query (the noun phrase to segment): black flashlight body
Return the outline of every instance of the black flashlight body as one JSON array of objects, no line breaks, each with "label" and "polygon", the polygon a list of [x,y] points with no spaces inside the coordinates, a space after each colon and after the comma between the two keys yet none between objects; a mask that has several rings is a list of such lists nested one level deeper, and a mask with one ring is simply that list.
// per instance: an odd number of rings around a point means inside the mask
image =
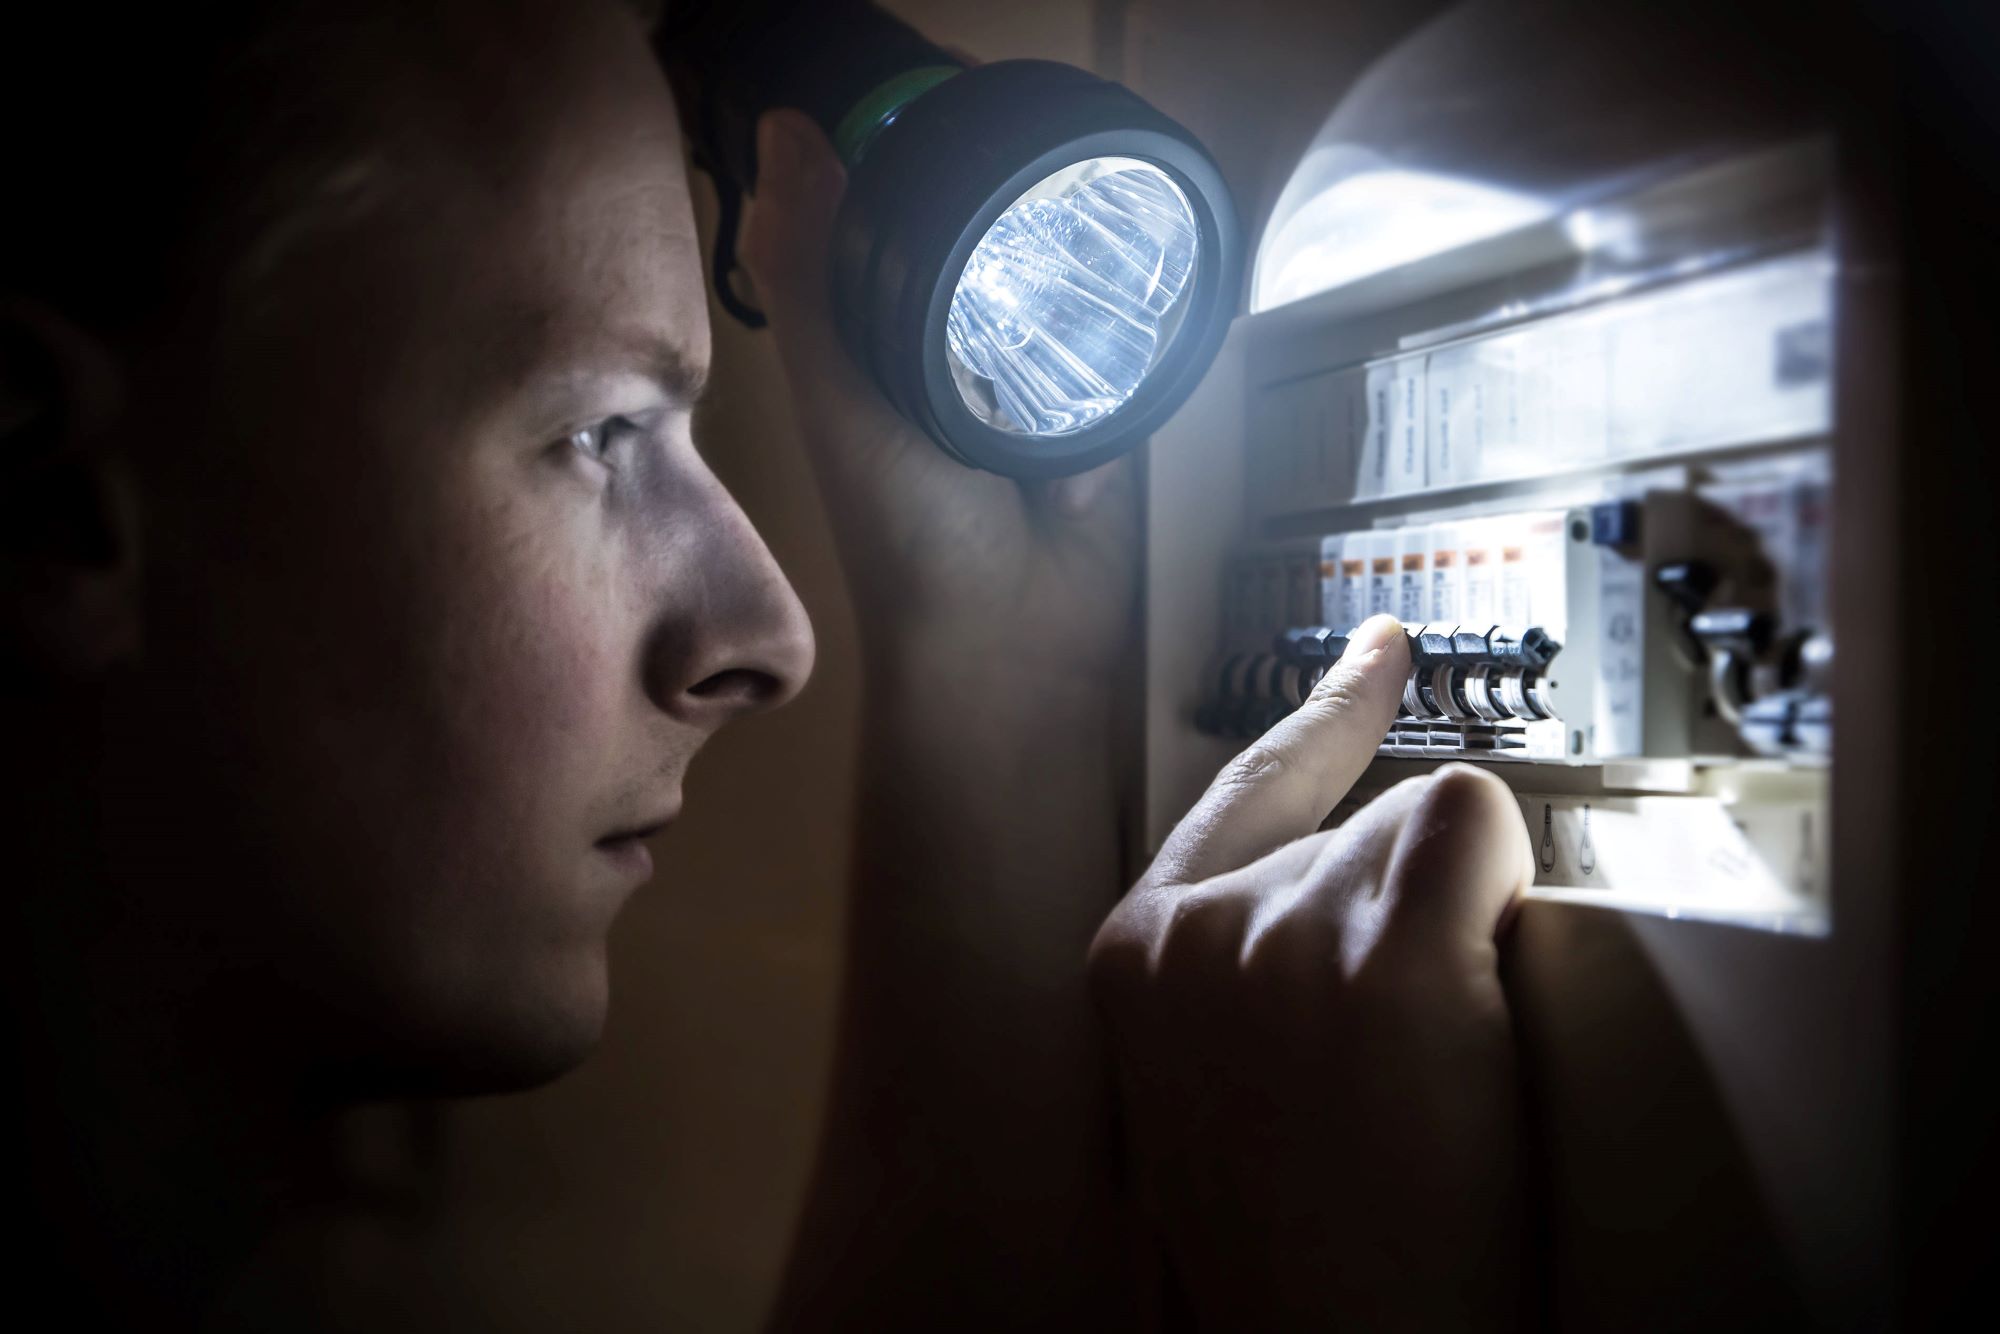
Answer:
[{"label": "black flashlight body", "polygon": [[832,137],[852,110],[877,89],[891,88],[912,70],[962,68],[963,62],[924,39],[915,30],[864,0],[670,0],[655,30],[654,50],[669,78],[695,166],[711,175],[717,192],[719,217],[711,275],[720,305],[738,321],[755,329],[765,324],[762,312],[737,293],[735,245],[744,196],[756,192],[756,124],[763,111],[782,106],[802,110]]},{"label": "black flashlight body", "polygon": [[655,48],[671,80],[687,133],[704,168],[754,194],[756,180],[755,125],[762,112],[778,106],[802,110],[834,138],[850,112],[877,90],[889,88],[913,70],[961,70],[966,62],[923,38],[913,29],[866,0],[686,0],[668,5],[655,36]]},{"label": "black flashlight body", "polygon": [[[1194,136],[1131,91],[1073,66],[1019,59],[972,67],[865,0],[780,0],[733,4],[696,1],[670,5],[655,39],[699,166],[714,176],[720,205],[713,277],[721,305],[754,328],[763,318],[734,290],[734,244],[742,197],[756,185],[755,126],[762,112],[780,106],[801,109],[826,131],[850,172],[830,257],[833,307],[844,344],[895,407],[952,456],[971,466],[1026,479],[1082,472],[1132,448],[1179,407],[1211,363],[1240,296],[1242,233],[1221,172]],[[1011,431],[968,408],[948,363],[947,317],[960,278],[975,247],[1007,209],[1056,172],[1098,158],[1136,159],[1165,172],[1188,202],[1199,239],[1199,257],[1172,336],[1129,400],[1096,421],[1059,435]]]}]

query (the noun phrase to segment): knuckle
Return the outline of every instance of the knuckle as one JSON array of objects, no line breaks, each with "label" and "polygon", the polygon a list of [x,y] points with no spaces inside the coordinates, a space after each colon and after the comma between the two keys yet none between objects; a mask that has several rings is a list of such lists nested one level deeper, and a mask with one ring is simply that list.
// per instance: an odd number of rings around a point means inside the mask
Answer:
[{"label": "knuckle", "polygon": [[1496,776],[1468,765],[1454,763],[1442,767],[1430,776],[1429,785],[1418,803],[1417,814],[1429,828],[1479,830],[1502,807],[1512,805],[1510,789]]},{"label": "knuckle", "polygon": [[1208,971],[1230,929],[1231,907],[1227,895],[1207,885],[1169,886],[1136,890],[1111,913],[1093,939],[1086,960],[1090,982],[1102,998],[1129,1003],[1136,999],[1174,990],[1191,978]]},{"label": "knuckle", "polygon": [[1234,958],[1236,905],[1231,897],[1205,887],[1187,890],[1173,900],[1162,922],[1154,966],[1155,981],[1171,990],[1205,982],[1214,976],[1220,961]]},{"label": "knuckle", "polygon": [[1151,942],[1148,935],[1137,928],[1131,913],[1121,904],[1100,927],[1089,947],[1086,960],[1087,974],[1093,990],[1101,1000],[1117,1000],[1144,984],[1150,972]]},{"label": "knuckle", "polygon": [[1243,749],[1218,776],[1216,786],[1225,791],[1261,785],[1288,771],[1293,763],[1284,747],[1268,735]]},{"label": "knuckle", "polygon": [[1166,949],[1185,952],[1201,941],[1209,896],[1201,889],[1192,889],[1171,901],[1162,926],[1161,943]]},{"label": "knuckle", "polygon": [[1351,665],[1336,664],[1317,684],[1309,695],[1304,707],[1310,716],[1333,716],[1343,714],[1358,707],[1361,701],[1360,687],[1362,677]]},{"label": "knuckle", "polygon": [[1378,796],[1375,801],[1387,801],[1399,796],[1414,796],[1419,794],[1430,786],[1434,780],[1435,774],[1419,774],[1401,780]]},{"label": "knuckle", "polygon": [[1311,972],[1311,960],[1318,950],[1317,934],[1294,920],[1286,920],[1265,927],[1246,943],[1239,957],[1240,971],[1247,986],[1257,992],[1288,991],[1305,975]]},{"label": "knuckle", "polygon": [[1353,914],[1346,896],[1311,895],[1259,927],[1245,943],[1237,961],[1246,1003],[1262,1009],[1275,1008],[1280,1015],[1293,1015],[1345,990],[1348,969],[1345,955]]}]

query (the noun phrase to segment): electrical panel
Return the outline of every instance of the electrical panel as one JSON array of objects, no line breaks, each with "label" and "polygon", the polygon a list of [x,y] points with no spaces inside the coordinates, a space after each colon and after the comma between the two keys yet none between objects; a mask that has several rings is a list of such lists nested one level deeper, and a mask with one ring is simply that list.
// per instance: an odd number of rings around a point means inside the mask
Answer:
[{"label": "electrical panel", "polygon": [[1833,729],[1830,567],[1836,265],[1826,222],[1827,150],[1809,141],[1711,164],[1238,321],[1220,383],[1154,454],[1150,758],[1156,839],[1218,760],[1298,706],[1361,619],[1386,611],[1405,623],[1414,662],[1402,709],[1352,806],[1419,767],[1456,759],[1490,766],[1515,788],[1537,860],[1536,895],[1813,935],[1830,929],[1824,867]]}]

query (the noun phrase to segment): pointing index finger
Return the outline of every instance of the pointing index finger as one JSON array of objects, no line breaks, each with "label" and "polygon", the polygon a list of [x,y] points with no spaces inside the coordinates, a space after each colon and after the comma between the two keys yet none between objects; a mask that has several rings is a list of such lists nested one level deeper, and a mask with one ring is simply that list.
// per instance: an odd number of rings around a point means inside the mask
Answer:
[{"label": "pointing index finger", "polygon": [[1168,838],[1146,879],[1153,884],[1191,884],[1245,866],[1291,841],[1313,833],[1369,764],[1396,714],[1410,665],[1404,628],[1392,617],[1383,614],[1366,621],[1351,634],[1346,651],[1301,707],[1230,762]]}]

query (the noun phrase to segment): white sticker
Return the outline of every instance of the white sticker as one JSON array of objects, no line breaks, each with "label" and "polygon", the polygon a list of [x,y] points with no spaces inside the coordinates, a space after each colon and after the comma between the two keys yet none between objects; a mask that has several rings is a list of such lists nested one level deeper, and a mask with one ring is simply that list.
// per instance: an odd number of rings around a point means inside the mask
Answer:
[{"label": "white sticker", "polygon": [[1483,353],[1485,344],[1473,343],[1442,349],[1429,357],[1426,373],[1430,397],[1428,483],[1433,488],[1480,480],[1483,476],[1488,383],[1493,371]]},{"label": "white sticker", "polygon": [[1341,571],[1342,535],[1335,534],[1322,537],[1319,564],[1319,624],[1338,629],[1342,596]]},{"label": "white sticker", "polygon": [[1371,364],[1364,373],[1361,446],[1356,458],[1352,494],[1358,500],[1377,498],[1389,492],[1390,438],[1397,379],[1394,363]]},{"label": "white sticker", "polygon": [[1340,597],[1336,617],[1328,623],[1339,632],[1348,633],[1370,616],[1370,543],[1372,535],[1365,533],[1347,534],[1342,540],[1340,558]]},{"label": "white sticker", "polygon": [[1396,535],[1392,532],[1375,532],[1370,534],[1367,546],[1369,566],[1369,591],[1368,612],[1370,616],[1382,614],[1395,614],[1398,605],[1397,550]]},{"label": "white sticker", "polygon": [[1414,526],[1399,531],[1396,544],[1397,596],[1395,612],[1399,619],[1409,624],[1419,624],[1427,620],[1426,609],[1430,590],[1429,567],[1431,542],[1428,527]]},{"label": "white sticker", "polygon": [[1461,529],[1458,525],[1440,524],[1431,527],[1430,588],[1424,619],[1431,622],[1458,624],[1465,608],[1463,595],[1465,567],[1461,545]]},{"label": "white sticker", "polygon": [[1646,588],[1642,563],[1627,559],[1611,548],[1598,548],[1599,601],[1598,688],[1595,694],[1595,747],[1601,757],[1639,756],[1644,749],[1643,686]]},{"label": "white sticker", "polygon": [[1424,377],[1425,357],[1408,357],[1398,362],[1390,431],[1391,461],[1389,487],[1395,494],[1422,490],[1427,484],[1427,438],[1425,426],[1427,405]]},{"label": "white sticker", "polygon": [[1498,532],[1497,525],[1484,521],[1460,526],[1465,565],[1464,590],[1464,616],[1467,623],[1481,628],[1498,623],[1498,600],[1499,552],[1494,540]]}]

